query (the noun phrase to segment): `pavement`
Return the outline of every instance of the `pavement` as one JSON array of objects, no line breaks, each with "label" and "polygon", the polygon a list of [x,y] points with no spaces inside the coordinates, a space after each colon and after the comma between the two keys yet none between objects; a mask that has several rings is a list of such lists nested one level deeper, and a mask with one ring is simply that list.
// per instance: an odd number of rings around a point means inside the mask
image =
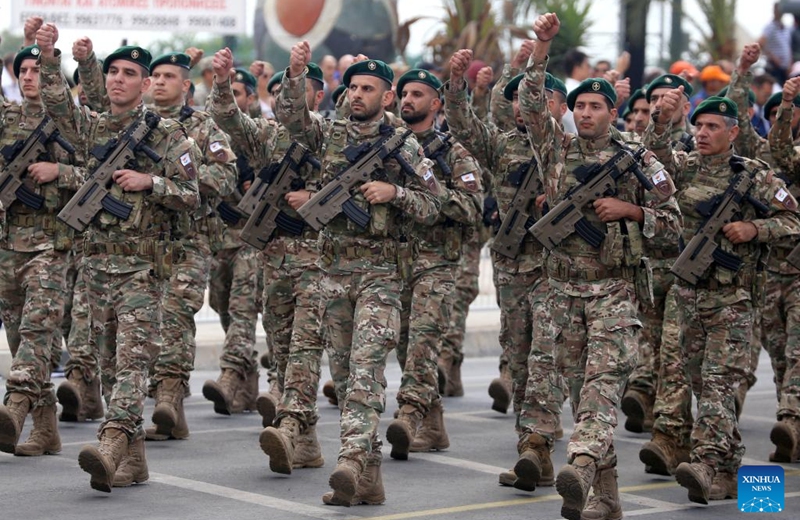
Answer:
[{"label": "pavement", "polygon": [[[326,463],[323,468],[295,470],[289,477],[270,473],[267,458],[259,449],[260,417],[254,413],[227,417],[214,414],[210,403],[203,399],[200,390],[205,379],[216,377],[216,371],[196,371],[192,378],[192,395],[185,404],[191,439],[146,444],[151,479],[146,483],[104,494],[90,489],[88,476],[77,466],[77,455],[82,445],[96,442],[97,423],[59,423],[63,447],[60,455],[24,459],[0,453],[0,506],[3,518],[81,520],[88,518],[139,519],[284,519],[379,520],[428,519],[446,520],[559,519],[561,500],[552,486],[529,493],[497,485],[497,475],[516,463],[516,439],[513,416],[492,412],[486,387],[497,374],[497,357],[470,357],[463,363],[464,397],[445,399],[445,416],[451,444],[447,451],[412,455],[408,461],[390,460],[386,446],[382,470],[387,498],[385,505],[344,508],[325,506],[321,501],[339,449],[338,411],[320,395],[318,433]],[[686,492],[673,479],[645,474],[637,456],[640,446],[650,437],[626,432],[620,425],[615,438],[624,515],[651,520],[684,519],[728,519],[741,517],[735,500],[718,501],[706,506],[689,503]],[[777,405],[769,360],[762,352],[756,385],[747,396],[740,430],[747,449],[745,465],[766,465],[772,446],[768,438]],[[785,512],[770,514],[769,519],[800,519],[800,465],[785,465]],[[400,370],[393,360],[387,368],[387,407],[379,431],[384,434],[396,405],[394,398],[400,381]],[[557,469],[566,462],[566,440],[558,441],[552,459]],[[569,414],[563,418],[566,436],[573,432]],[[148,421],[154,405],[148,400],[144,414]],[[30,419],[22,437],[28,435]]]}]

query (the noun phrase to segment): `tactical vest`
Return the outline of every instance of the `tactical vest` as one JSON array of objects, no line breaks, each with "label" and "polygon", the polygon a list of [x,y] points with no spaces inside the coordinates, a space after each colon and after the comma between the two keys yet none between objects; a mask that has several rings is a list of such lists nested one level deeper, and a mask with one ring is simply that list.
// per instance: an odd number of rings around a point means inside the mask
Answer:
[{"label": "tactical vest", "polygon": [[[466,226],[441,214],[434,226],[414,225],[414,237],[419,243],[421,247],[433,251],[440,251],[446,261],[458,261],[461,257],[462,248]],[[449,176],[442,170],[437,161],[426,155],[433,163],[433,172],[437,179],[443,182],[447,190],[454,190],[454,183],[452,172]],[[443,153],[442,160],[450,166],[454,161],[454,154],[452,145]],[[428,143],[437,137],[444,138],[445,134],[434,130],[434,131],[425,142],[421,143],[426,152],[428,148]]]}]

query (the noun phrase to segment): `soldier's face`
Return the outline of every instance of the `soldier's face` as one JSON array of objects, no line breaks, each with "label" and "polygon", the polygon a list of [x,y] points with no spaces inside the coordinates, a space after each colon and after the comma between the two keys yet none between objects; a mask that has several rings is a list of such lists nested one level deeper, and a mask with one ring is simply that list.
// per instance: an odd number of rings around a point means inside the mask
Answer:
[{"label": "soldier's face", "polygon": [[512,99],[512,108],[516,126],[519,131],[525,131],[525,123],[523,118],[522,118],[519,104],[519,100],[518,91],[514,91]]},{"label": "soldier's face", "polygon": [[88,99],[86,95],[82,85],[78,83],[77,88],[77,92],[79,104],[82,106],[86,106],[88,102]]},{"label": "soldier's face", "polygon": [[594,93],[585,93],[579,95],[576,100],[573,112],[578,134],[581,138],[591,139],[605,135],[609,131],[610,125],[612,120],[616,119],[617,113],[616,109],[609,109],[605,96]]},{"label": "soldier's face", "polygon": [[189,80],[183,80],[183,69],[177,65],[165,64],[157,66],[152,72],[151,76],[152,84],[151,93],[156,104],[160,106],[167,106],[182,105],[189,88]]},{"label": "soldier's face", "polygon": [[728,128],[724,117],[716,114],[702,114],[697,117],[695,125],[695,137],[697,149],[700,154],[706,156],[722,154],[729,149],[730,145],[735,139],[738,134],[739,127],[735,126]]},{"label": "soldier's face", "polygon": [[26,99],[33,100],[39,99],[39,67],[36,59],[26,59],[21,62],[19,77],[18,79],[21,92]]},{"label": "soldier's face", "polygon": [[317,84],[316,80],[306,79],[305,91],[307,106],[309,110],[314,111],[318,110],[319,104],[324,96],[324,90],[315,91],[314,86],[315,82]]},{"label": "soldier's face", "polygon": [[351,115],[354,120],[365,122],[374,121],[381,117],[385,107],[390,106],[394,98],[394,92],[389,89],[387,83],[380,78],[366,75],[356,75],[351,78],[348,90],[348,97],[350,101]]},{"label": "soldier's face", "polygon": [[243,113],[248,113],[249,108],[251,101],[253,101],[255,97],[254,95],[248,95],[246,88],[244,84],[240,82],[232,82],[231,89],[238,107]]},{"label": "soldier's face", "polygon": [[142,67],[132,62],[119,59],[110,64],[106,78],[106,84],[107,94],[112,105],[127,107],[134,104],[138,104],[142,95],[150,88],[150,78],[144,74]]},{"label": "soldier's face", "polygon": [[401,95],[401,117],[407,124],[415,124],[423,121],[433,112],[437,112],[440,105],[438,94],[432,87],[418,82],[410,82],[404,85]]},{"label": "soldier's face", "polygon": [[[664,95],[671,89],[667,88],[658,88],[651,92],[650,111],[661,111]],[[683,103],[680,109],[675,111],[672,118],[672,124],[674,125],[681,122],[688,114],[690,109],[690,103],[684,96],[682,99]]]},{"label": "soldier's face", "polygon": [[633,115],[629,113],[625,118],[624,121],[624,127],[626,132],[634,132],[635,130],[635,125]]},{"label": "soldier's face", "polygon": [[644,98],[636,99],[632,110],[634,125],[634,133],[643,134],[646,129],[650,119],[650,105]]}]

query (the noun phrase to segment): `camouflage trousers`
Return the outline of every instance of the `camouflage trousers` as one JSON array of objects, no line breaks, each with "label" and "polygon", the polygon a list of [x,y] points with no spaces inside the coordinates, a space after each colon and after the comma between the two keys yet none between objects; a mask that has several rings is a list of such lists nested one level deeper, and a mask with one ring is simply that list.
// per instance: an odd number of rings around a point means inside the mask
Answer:
[{"label": "camouflage trousers", "polygon": [[117,428],[125,432],[130,439],[141,428],[148,373],[151,357],[159,354],[162,344],[161,331],[163,291],[166,282],[157,279],[147,270],[128,273],[110,273],[99,268],[106,264],[102,256],[96,259],[87,257],[85,276],[91,314],[92,332],[98,348],[104,393],[108,406],[104,422],[100,426],[98,436],[107,428]]},{"label": "camouflage trousers", "polygon": [[438,371],[439,345],[450,321],[450,312],[454,290],[455,266],[441,265],[414,273],[408,283],[404,283],[403,291],[401,295],[401,332],[397,350],[397,357],[402,369],[401,383],[397,396],[398,405],[410,404],[414,406],[426,417],[432,405],[440,400],[438,388]]},{"label": "camouflage trousers", "polygon": [[49,250],[38,252],[19,252],[0,250],[0,315],[7,331],[13,331],[8,337],[13,359],[6,386],[8,392],[17,392],[25,394],[33,400],[34,406],[55,404],[55,396],[50,378],[52,345],[54,333],[60,327],[64,310],[64,294],[66,274],[71,258],[70,252]]},{"label": "camouflage trousers", "polygon": [[[706,462],[724,472],[735,473],[740,465],[744,450],[736,419],[734,397],[736,389],[744,380],[749,369],[754,318],[752,304],[745,290],[729,287],[714,291],[690,287],[677,283],[670,289],[667,299],[667,312],[674,312],[674,320],[665,321],[662,343],[662,375],[656,399],[654,429],[676,439],[680,445],[686,446],[686,430],[691,430],[692,462]],[[698,401],[698,411],[693,428],[684,418],[691,418],[691,399],[690,388],[694,388]]]},{"label": "camouflage trousers", "polygon": [[220,368],[236,370],[242,378],[257,369],[254,353],[256,324],[258,318],[260,294],[259,289],[262,280],[262,270],[259,264],[259,252],[248,244],[238,248],[220,250],[212,258],[209,288],[209,301],[211,308],[219,314],[226,336],[220,361]]},{"label": "camouflage trousers", "polygon": [[543,333],[543,340],[551,339],[555,341],[555,347],[540,347],[544,351],[555,351],[557,367],[569,386],[575,427],[567,448],[568,460],[572,461],[577,455],[589,455],[597,461],[598,467],[613,467],[617,462],[612,438],[617,424],[617,409],[627,381],[637,362],[637,350],[641,335],[634,284],[621,280],[610,286],[610,291],[601,296],[581,297],[569,295],[552,286],[547,295],[546,306],[552,318],[552,330]]},{"label": "camouflage trousers", "polygon": [[467,242],[462,251],[462,257],[455,274],[455,289],[452,301],[449,326],[442,337],[440,357],[447,360],[452,359],[452,364],[456,366],[461,365],[463,361],[463,343],[465,335],[466,323],[470,305],[479,294],[479,282],[481,245],[479,240]]},{"label": "camouflage trousers", "polygon": [[182,247],[184,254],[181,262],[173,264],[171,277],[167,282],[162,302],[163,316],[161,331],[163,346],[155,358],[149,384],[154,387],[161,381],[168,379],[179,379],[183,381],[185,389],[188,390],[190,375],[194,368],[196,345],[195,341],[196,331],[195,316],[203,306],[205,299],[205,290],[208,282],[211,254],[208,237],[199,233],[193,233],[189,239],[183,241]]},{"label": "camouflage trousers", "polygon": [[777,415],[779,419],[783,417],[800,417],[800,275],[792,274],[781,274],[767,271],[766,298],[762,315],[762,332],[763,344],[770,356],[779,405]]},{"label": "camouflage trousers", "polygon": [[69,357],[65,367],[66,376],[77,370],[87,382],[99,376],[100,371],[96,344],[90,333],[91,329],[88,297],[84,274],[85,269],[82,243],[79,247],[73,248],[74,261],[70,263],[66,279],[67,289],[65,293],[65,309],[62,329]]},{"label": "camouflage trousers", "polygon": [[550,325],[551,315],[547,306],[547,298],[549,291],[549,284],[545,276],[534,280],[530,292],[529,300],[533,325],[532,330],[532,340],[527,362],[527,379],[524,399],[521,405],[517,428],[521,442],[525,442],[530,434],[536,433],[545,438],[549,447],[553,446],[555,439],[555,431],[560,422],[560,417],[565,396],[563,379],[556,367],[555,356],[555,339],[552,335],[555,330]]},{"label": "camouflage trousers", "polygon": [[399,342],[402,280],[396,270],[376,268],[368,272],[344,274],[323,274],[320,283],[324,309],[322,320],[324,337],[331,361],[342,371],[346,370],[348,374],[346,387],[341,405],[340,435],[342,443],[338,458],[357,461],[364,469],[368,454],[380,449],[378,430],[380,416],[385,408],[385,391],[386,387],[385,368],[388,354]]}]

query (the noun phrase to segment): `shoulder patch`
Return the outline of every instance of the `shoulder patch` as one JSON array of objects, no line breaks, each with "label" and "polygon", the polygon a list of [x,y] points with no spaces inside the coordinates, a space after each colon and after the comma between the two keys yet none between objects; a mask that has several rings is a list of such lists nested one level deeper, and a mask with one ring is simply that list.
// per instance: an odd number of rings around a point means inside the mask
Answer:
[{"label": "shoulder patch", "polygon": [[776,207],[780,207],[790,211],[796,211],[798,207],[797,202],[788,190],[782,187],[776,192],[772,202]]},{"label": "shoulder patch", "polygon": [[187,152],[180,156],[179,160],[183,169],[186,173],[189,179],[195,179],[196,173],[193,162],[191,157],[191,153]]}]

